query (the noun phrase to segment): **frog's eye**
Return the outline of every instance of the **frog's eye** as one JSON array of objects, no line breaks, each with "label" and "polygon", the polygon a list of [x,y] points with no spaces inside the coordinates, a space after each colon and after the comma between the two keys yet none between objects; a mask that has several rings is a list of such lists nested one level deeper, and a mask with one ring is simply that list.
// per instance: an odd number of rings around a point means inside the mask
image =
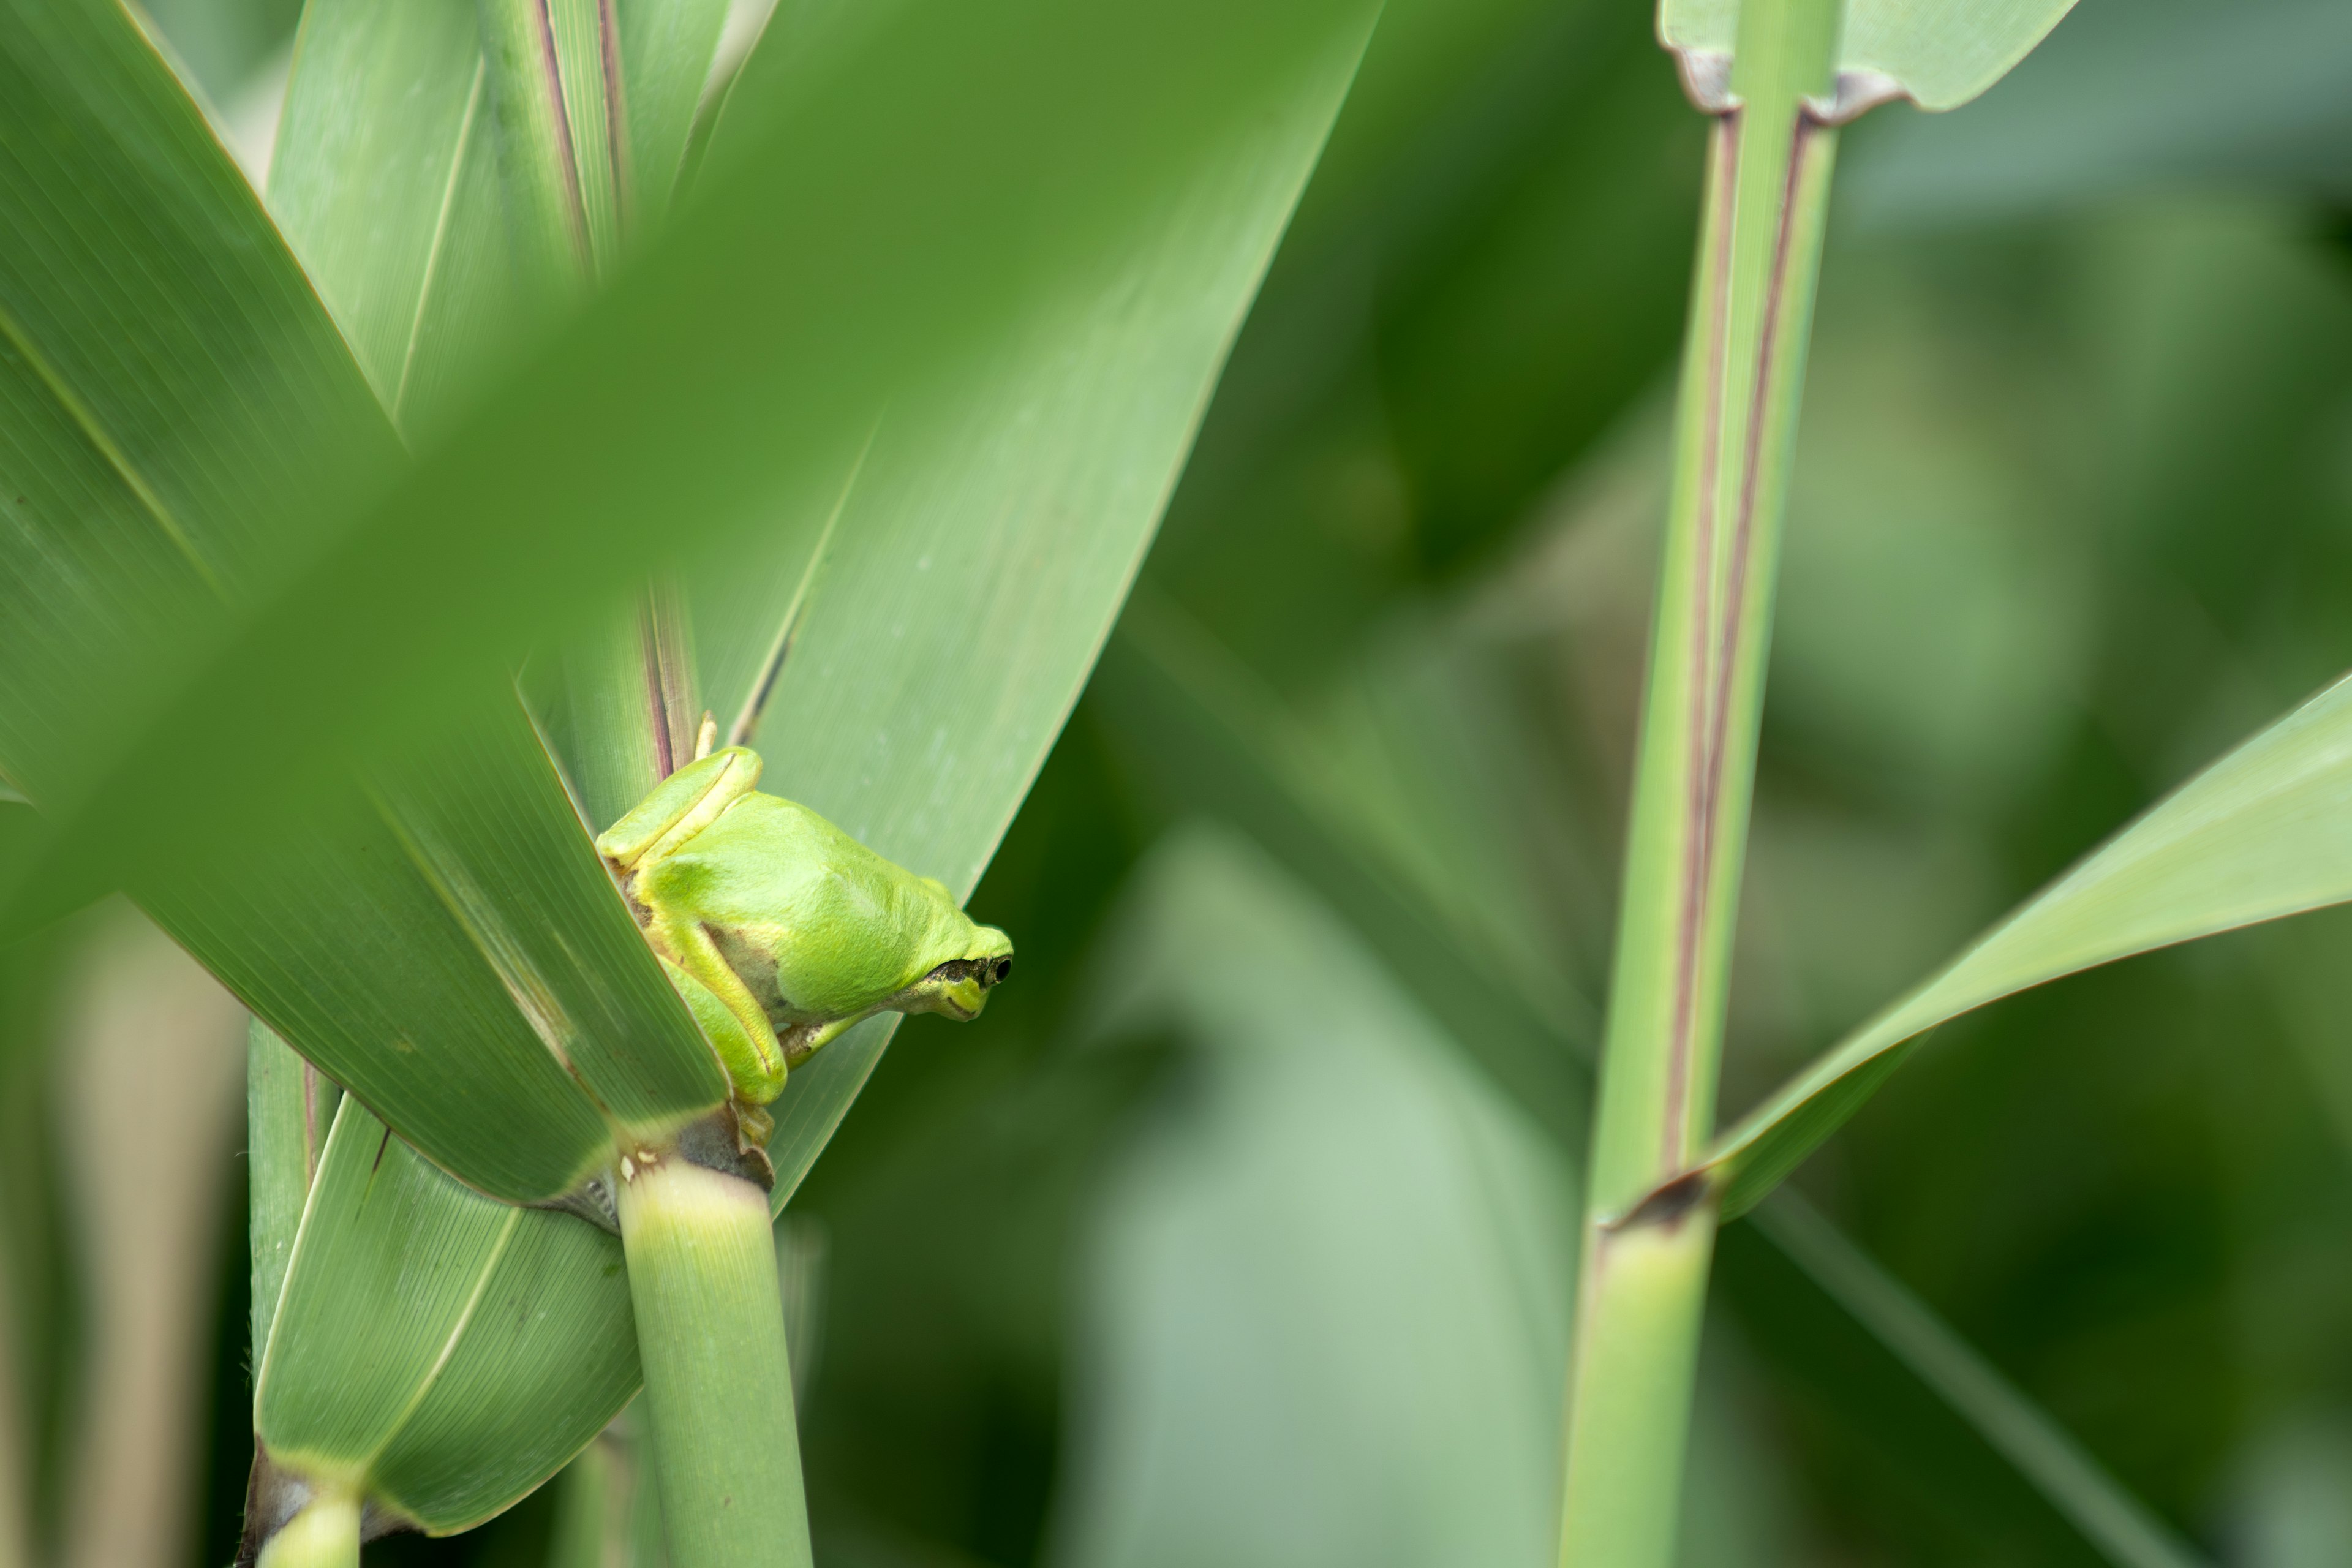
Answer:
[{"label": "frog's eye", "polygon": [[1008,957],[998,960],[995,963],[992,983],[1001,983],[1008,977],[1013,968],[1013,961]]}]

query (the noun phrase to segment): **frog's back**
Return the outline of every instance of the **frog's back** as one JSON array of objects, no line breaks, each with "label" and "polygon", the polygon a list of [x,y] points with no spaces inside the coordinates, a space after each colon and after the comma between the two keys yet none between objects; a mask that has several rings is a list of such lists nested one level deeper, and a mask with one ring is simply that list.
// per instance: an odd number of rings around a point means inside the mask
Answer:
[{"label": "frog's back", "polygon": [[805,806],[776,796],[755,793],[741,798],[699,836],[679,860],[692,862],[698,915],[713,924],[770,933],[778,1000],[792,1013],[830,1017],[863,1009],[904,988],[930,966],[923,959],[937,911],[921,881],[877,855]]}]

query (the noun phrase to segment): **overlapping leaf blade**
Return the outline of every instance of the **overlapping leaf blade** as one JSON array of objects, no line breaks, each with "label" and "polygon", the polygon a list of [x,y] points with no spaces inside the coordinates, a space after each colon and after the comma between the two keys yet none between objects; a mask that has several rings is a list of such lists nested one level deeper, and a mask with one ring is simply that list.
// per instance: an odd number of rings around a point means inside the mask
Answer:
[{"label": "overlapping leaf blade", "polygon": [[[783,514],[723,571],[691,579],[685,596],[715,705],[730,714],[749,703],[796,598],[809,610],[758,739],[771,759],[770,786],[818,803],[887,852],[970,890],[1076,696],[1163,504],[1223,355],[1337,107],[1370,18],[1362,9],[1345,16],[1265,95],[1264,110],[1240,144],[1211,142],[1126,241],[1125,268],[984,368],[971,401],[911,408],[874,440],[847,507]],[[332,1468],[365,1458],[374,1436],[331,1430],[338,1339],[365,1339],[364,1300],[342,1296],[325,1250],[298,1258],[286,1300],[330,1303],[340,1331],[271,1347],[272,1366],[303,1371],[264,1393],[262,1436],[288,1465]],[[609,781],[582,792],[595,815],[626,803],[626,767],[599,755],[645,698],[642,627],[633,616],[566,654],[569,697],[590,696],[552,729],[573,778]],[[412,1178],[407,1205],[339,1213],[350,1246],[385,1258],[441,1235],[478,1269],[545,1232],[586,1229],[570,1216],[522,1210],[509,1230],[484,1226],[476,1194]],[[877,1020],[833,1045],[793,1077],[777,1110],[778,1205],[803,1175],[869,1070],[895,1020]],[[518,1445],[486,1395],[483,1420],[437,1428],[436,1463],[477,1478],[467,1501],[524,1493],[571,1452]],[[576,1278],[534,1339],[597,1356],[629,1339],[625,1279]],[[394,1487],[390,1459],[366,1461],[384,1500],[438,1529],[474,1516]],[[551,1431],[586,1436],[610,1413],[607,1385],[589,1379],[573,1405],[541,1413]],[[437,1410],[449,1373],[427,1379],[420,1362],[402,1374]],[[866,684],[841,700],[822,687],[853,670]],[[467,1355],[478,1316],[444,1342]],[[836,542],[814,579],[810,562],[828,531]]]},{"label": "overlapping leaf blade", "polygon": [[618,1238],[591,1226],[498,1203],[463,1188],[406,1147],[358,1103],[346,1098],[329,1138],[256,1380],[256,1429],[278,1468],[352,1486],[379,1508],[438,1534],[466,1528],[499,1511],[585,1445],[637,1388],[635,1344]]},{"label": "overlapping leaf blade", "polygon": [[[1931,110],[1956,108],[1980,94],[2014,67],[2065,16],[2074,0],[1848,0],[1837,63],[1840,73],[1867,79],[1862,89],[1873,99],[1899,94]],[[1687,56],[1730,57],[1737,40],[1740,0],[1661,0],[1658,23],[1662,40]]]},{"label": "overlapping leaf blade", "polygon": [[2352,899],[2352,679],[2330,687],[2205,770],[1984,935],[1948,967],[1864,1026],[1720,1138],[1706,1164],[1725,1185],[1725,1212],[1735,1215],[1753,1205],[1854,1110],[1898,1061],[1902,1047],[1946,1020],[2032,985],[2138,952]]},{"label": "overlapping leaf blade", "polygon": [[[534,367],[458,424],[390,493],[349,505],[333,547],[215,657],[186,661],[166,715],[92,752],[106,784],[59,804],[76,854],[133,858],[245,831],[355,735],[446,721],[449,690],[527,648],[705,540],[829,500],[886,399],[915,409],[924,392],[1050,321],[1053,305],[1124,265],[1134,215],[1213,142],[1251,156],[1254,107],[1353,52],[1331,40],[1364,26],[1353,0],[1268,9],[1239,4],[1106,10],[1068,0],[1029,0],[1003,16],[927,5],[893,15],[802,93],[746,121],[744,150],[710,164],[681,218]],[[313,721],[291,738],[258,716],[293,711]]]},{"label": "overlapping leaf blade", "polygon": [[[11,494],[0,704],[0,767],[46,810],[69,812],[99,737],[129,727],[175,671],[218,642],[320,544],[334,484],[397,462],[391,429],[307,282],[180,86],[121,10],[80,4],[31,9],[0,38],[0,132],[11,153],[0,193],[16,242],[0,263],[0,321],[5,321],[0,471]],[[557,1196],[601,1162],[613,1119],[665,1127],[724,1098],[717,1066],[592,858],[551,769],[511,698],[471,703],[472,724],[434,754],[384,762],[372,788],[347,767],[332,770],[301,817],[202,845],[173,876],[152,862],[130,868],[132,891],[239,995],[449,1169],[502,1197]],[[616,1068],[611,1093],[579,1084]],[[390,810],[404,795],[433,807]]]}]

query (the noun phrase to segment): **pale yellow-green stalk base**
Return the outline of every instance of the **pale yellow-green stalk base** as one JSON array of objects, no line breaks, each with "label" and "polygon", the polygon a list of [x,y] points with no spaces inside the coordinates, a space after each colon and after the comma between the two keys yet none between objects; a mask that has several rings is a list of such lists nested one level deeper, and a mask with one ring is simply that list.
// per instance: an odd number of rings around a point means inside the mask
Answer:
[{"label": "pale yellow-green stalk base", "polygon": [[359,1568],[362,1506],[355,1493],[326,1492],[313,1498],[261,1549],[256,1568]]},{"label": "pale yellow-green stalk base", "polygon": [[1667,1568],[1673,1560],[1678,1496],[1704,1300],[1716,1229],[1713,1209],[1703,1203],[1669,1222],[1594,1231],[1588,1246],[1573,1365],[1560,1568]]},{"label": "pale yellow-green stalk base", "polygon": [[645,1403],[672,1568],[806,1568],[812,1560],[777,1266],[766,1194],[749,1182],[692,1164],[673,1153],[646,1163],[633,1159],[623,1166],[619,1209],[646,1385]]}]

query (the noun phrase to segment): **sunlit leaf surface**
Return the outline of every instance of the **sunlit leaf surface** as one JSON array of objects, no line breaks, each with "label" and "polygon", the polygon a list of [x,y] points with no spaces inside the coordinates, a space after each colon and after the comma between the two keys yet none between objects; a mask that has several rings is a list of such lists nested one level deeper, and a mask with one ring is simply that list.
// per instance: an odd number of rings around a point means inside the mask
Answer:
[{"label": "sunlit leaf surface", "polygon": [[1852,1114],[1899,1061],[1903,1047],[1942,1022],[2006,995],[2079,970],[2184,941],[2352,899],[2352,680],[2335,685],[2207,769],[1993,929],[1942,972],[1867,1024],[1719,1139],[1706,1164],[1726,1185],[1725,1210],[1735,1215],[1752,1205]]}]

